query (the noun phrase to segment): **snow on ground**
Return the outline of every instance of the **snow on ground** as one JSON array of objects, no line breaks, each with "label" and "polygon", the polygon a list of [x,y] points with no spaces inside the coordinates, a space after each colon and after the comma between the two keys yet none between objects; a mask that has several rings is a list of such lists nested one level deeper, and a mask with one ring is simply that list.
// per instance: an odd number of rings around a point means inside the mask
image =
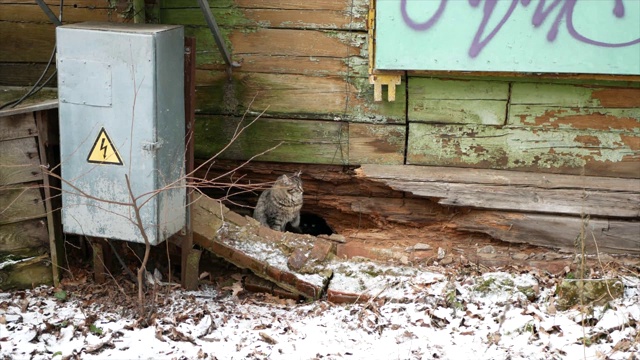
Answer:
[{"label": "snow on ground", "polygon": [[478,275],[438,277],[438,282],[408,284],[413,290],[407,297],[388,301],[378,298],[364,304],[338,305],[322,301],[300,304],[262,294],[236,294],[208,286],[197,292],[164,289],[150,296],[156,305],[155,312],[144,321],[137,319],[136,312],[116,298],[107,300],[104,289],[87,294],[88,289],[64,292],[48,287],[0,294],[0,356],[6,359],[367,359],[636,359],[640,351],[640,281],[632,277],[624,278],[625,296],[604,307],[589,307],[585,317],[576,308],[560,312],[553,304],[553,284],[536,273],[511,274],[505,271]]}]

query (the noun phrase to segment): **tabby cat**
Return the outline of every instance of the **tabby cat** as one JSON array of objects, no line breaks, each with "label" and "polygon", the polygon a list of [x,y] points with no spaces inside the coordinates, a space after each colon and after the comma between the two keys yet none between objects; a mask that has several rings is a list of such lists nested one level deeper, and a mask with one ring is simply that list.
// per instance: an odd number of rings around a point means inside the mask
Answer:
[{"label": "tabby cat", "polygon": [[278,231],[284,231],[288,223],[295,231],[299,232],[300,218],[300,212],[303,202],[303,194],[302,181],[300,177],[301,171],[291,175],[281,175],[270,189],[263,191],[259,198],[252,217],[262,224]]}]

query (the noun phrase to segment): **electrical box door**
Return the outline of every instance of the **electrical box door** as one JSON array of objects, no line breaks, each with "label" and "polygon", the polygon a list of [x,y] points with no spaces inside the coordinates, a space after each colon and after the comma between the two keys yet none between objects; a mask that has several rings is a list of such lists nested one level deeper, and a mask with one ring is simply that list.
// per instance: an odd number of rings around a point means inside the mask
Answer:
[{"label": "electrical box door", "polygon": [[153,246],[184,228],[186,221],[184,87],[184,31],[182,26],[88,22],[61,26],[56,29],[62,190],[62,219],[64,231],[68,233],[145,243],[140,226]]}]

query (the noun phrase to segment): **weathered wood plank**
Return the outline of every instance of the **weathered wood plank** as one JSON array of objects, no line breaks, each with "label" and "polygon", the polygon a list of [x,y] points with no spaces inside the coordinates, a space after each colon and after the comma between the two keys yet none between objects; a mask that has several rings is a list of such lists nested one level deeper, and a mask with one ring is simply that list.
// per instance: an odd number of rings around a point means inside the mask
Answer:
[{"label": "weathered wood plank", "polygon": [[[0,63],[0,86],[32,86],[39,78],[45,69],[46,67],[46,63]],[[49,78],[55,70],[55,66],[51,66],[43,78],[45,79]],[[57,77],[54,76],[47,85],[53,87],[57,86]]]},{"label": "weathered wood plank", "polygon": [[509,83],[501,81],[461,80],[440,79],[417,77],[410,76],[408,80],[409,91],[410,95],[410,101],[437,100],[507,100],[509,97]]},{"label": "weathered wood plank", "polygon": [[18,256],[34,256],[46,253],[49,247],[49,239],[47,229],[47,225],[45,221],[41,219],[32,220],[10,224],[0,225],[0,256],[8,254],[12,254]]},{"label": "weathered wood plank", "polygon": [[640,168],[638,164],[640,157],[640,137],[636,134],[625,134],[609,132],[597,132],[581,130],[548,129],[504,128],[481,126],[436,125],[417,123],[410,123],[407,156],[407,163],[440,166],[453,166],[578,174],[634,178],[640,178]]},{"label": "weathered wood plank", "polygon": [[40,169],[40,161],[35,137],[22,138],[4,141],[0,141],[0,186],[37,181],[42,179],[42,173]]},{"label": "weathered wood plank", "polygon": [[235,4],[240,7],[247,8],[289,9],[329,10],[344,11],[356,11],[359,13],[366,13],[368,9],[368,0],[320,0],[312,2],[306,2],[294,0],[234,0]]},{"label": "weathered wood plank", "polygon": [[0,22],[0,33],[3,39],[0,42],[0,62],[47,62],[51,55],[55,41],[55,26],[51,24],[21,23],[17,22]]},{"label": "weathered wood plank", "polygon": [[[506,171],[484,171],[472,169],[465,174],[454,168],[448,173],[446,168],[425,168],[413,166],[404,169],[398,166],[390,167],[365,165],[357,171],[359,175],[370,179],[382,181],[396,190],[410,192],[415,195],[437,199],[441,205],[546,213],[640,218],[640,179],[618,179],[594,178],[582,176],[530,174]],[[391,173],[392,168],[398,170],[395,174]],[[604,185],[610,186],[605,190]]]},{"label": "weathered wood plank", "polygon": [[4,224],[22,221],[44,217],[46,216],[44,205],[40,191],[39,185],[29,187],[23,186],[14,186],[0,189],[0,224]]},{"label": "weathered wood plank", "polygon": [[636,108],[640,107],[640,89],[636,88],[603,88],[569,85],[530,83],[520,82],[518,83],[513,83],[511,91],[511,104],[540,105],[567,107],[591,107],[600,108],[604,107],[617,108]]},{"label": "weathered wood plank", "polygon": [[389,125],[363,124],[351,123],[349,127],[349,164],[402,164],[404,160],[406,129],[405,125]]},{"label": "weathered wood plank", "polygon": [[640,107],[636,108],[587,108],[583,107],[573,108],[566,108],[552,107],[545,105],[511,105],[509,109],[509,118],[507,122],[509,125],[533,127],[575,129],[580,129],[602,131],[613,131],[640,132]]},{"label": "weathered wood plank", "polygon": [[253,32],[234,31],[231,36],[234,56],[241,56],[246,53],[251,54],[262,54],[296,56],[338,57],[343,58],[351,56],[360,56],[367,57],[362,52],[366,42],[366,33],[357,32],[284,29],[259,29]]},{"label": "weathered wood plank", "polygon": [[[270,149],[277,146],[278,147],[258,157],[257,160],[299,163],[308,163],[341,164],[348,159],[348,124],[341,122],[286,120],[288,119],[259,119],[250,126],[219,156],[223,159],[246,160]],[[202,159],[206,159],[216,154],[228,144],[239,124],[246,127],[253,118],[243,120],[236,118],[209,116],[198,116],[195,125],[195,157]]]},{"label": "weathered wood plank", "polygon": [[617,192],[640,192],[640,179],[630,179],[603,177],[568,175],[485,169],[474,169],[450,167],[403,165],[385,165],[365,164],[356,169],[356,174],[367,179],[384,181],[389,180],[394,180],[414,182],[447,182],[474,185],[492,185],[522,187],[534,187],[542,189],[579,190],[592,191]]},{"label": "weathered wood plank", "polygon": [[408,120],[416,122],[450,124],[470,124],[501,125],[505,124],[507,101],[497,100],[427,100],[417,101],[413,100],[413,96],[409,96]]},{"label": "weathered wood plank", "polygon": [[[0,141],[35,136],[37,132],[34,115],[30,112],[27,113],[3,117],[0,117]],[[0,98],[0,103],[5,103],[5,101]]]},{"label": "weathered wood plank", "polygon": [[562,217],[550,215],[514,213],[510,212],[482,212],[478,211],[452,219],[460,230],[467,231],[482,232],[500,240],[517,243],[527,243],[532,245],[556,248],[571,252],[575,250],[575,242],[583,233],[587,252],[592,254],[598,251],[607,253],[640,254],[640,222],[599,219],[582,219],[578,217]]},{"label": "weathered wood plank", "polygon": [[[103,21],[122,22],[126,20],[119,15],[116,8],[109,7],[109,2],[104,1],[94,1],[93,4],[88,4],[81,6],[65,5],[63,8],[63,19],[65,24],[87,21]],[[0,3],[0,21],[23,22],[49,24],[52,22],[34,1],[29,4],[4,4]],[[53,12],[57,15],[59,11],[59,6],[50,6]]]},{"label": "weathered wood plank", "polygon": [[[19,104],[15,106],[10,106],[6,107],[0,111],[0,118],[5,118],[16,115],[21,115],[30,112],[32,117],[34,111],[38,111],[57,108],[57,89],[53,88],[42,88],[41,90],[25,99]],[[0,104],[4,104],[12,102],[21,98],[30,90],[30,88],[16,87],[12,87],[8,88],[3,88],[0,92]],[[31,131],[28,136],[31,136]]]},{"label": "weathered wood plank", "polygon": [[509,93],[509,84],[505,82],[483,81],[445,80],[415,77],[408,77],[408,120],[431,123],[481,124],[492,125],[501,125],[505,124],[507,101]]},{"label": "weathered wood plank", "polygon": [[[266,111],[264,116],[335,120],[339,119],[357,122],[394,123],[403,123],[405,119],[404,111],[405,103],[401,101],[374,103],[372,95],[373,89],[364,78],[351,78],[349,83],[340,77],[319,78],[299,75],[234,73],[232,83],[228,83],[225,73],[220,71],[215,79],[211,73],[212,86],[198,86],[197,91],[197,112],[201,114],[229,114],[242,115],[249,107],[253,115]],[[399,86],[397,94],[400,98],[404,96],[404,88]]]},{"label": "weathered wood plank", "polygon": [[25,258],[15,264],[3,266],[0,270],[0,288],[5,291],[11,289],[30,289],[36,286],[52,283],[52,277],[51,262],[47,254],[31,258]]},{"label": "weathered wood plank", "polygon": [[[366,30],[366,18],[350,18],[341,11],[329,10],[270,9],[247,9],[210,7],[219,26],[225,27],[302,29],[347,30]],[[205,26],[206,24],[200,8],[174,8],[170,9],[164,8],[160,10],[160,16],[163,24],[175,24]]]}]

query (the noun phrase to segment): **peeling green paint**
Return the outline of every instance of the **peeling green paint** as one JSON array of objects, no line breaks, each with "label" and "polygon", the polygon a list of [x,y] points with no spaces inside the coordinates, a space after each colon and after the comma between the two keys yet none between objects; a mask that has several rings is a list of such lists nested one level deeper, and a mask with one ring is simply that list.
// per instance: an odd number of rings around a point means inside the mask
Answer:
[{"label": "peeling green paint", "polygon": [[[432,125],[417,123],[410,123],[407,161],[412,164],[486,167],[500,169],[539,168],[539,169],[580,168],[595,162],[619,162],[628,157],[640,160],[640,156],[627,139],[618,133],[591,131],[569,131],[545,129],[534,130],[523,128],[500,128],[485,126]],[[593,145],[593,139],[597,139],[598,145]],[[638,136],[630,136],[637,142]],[[581,139],[589,139],[588,143],[584,143]]]}]

